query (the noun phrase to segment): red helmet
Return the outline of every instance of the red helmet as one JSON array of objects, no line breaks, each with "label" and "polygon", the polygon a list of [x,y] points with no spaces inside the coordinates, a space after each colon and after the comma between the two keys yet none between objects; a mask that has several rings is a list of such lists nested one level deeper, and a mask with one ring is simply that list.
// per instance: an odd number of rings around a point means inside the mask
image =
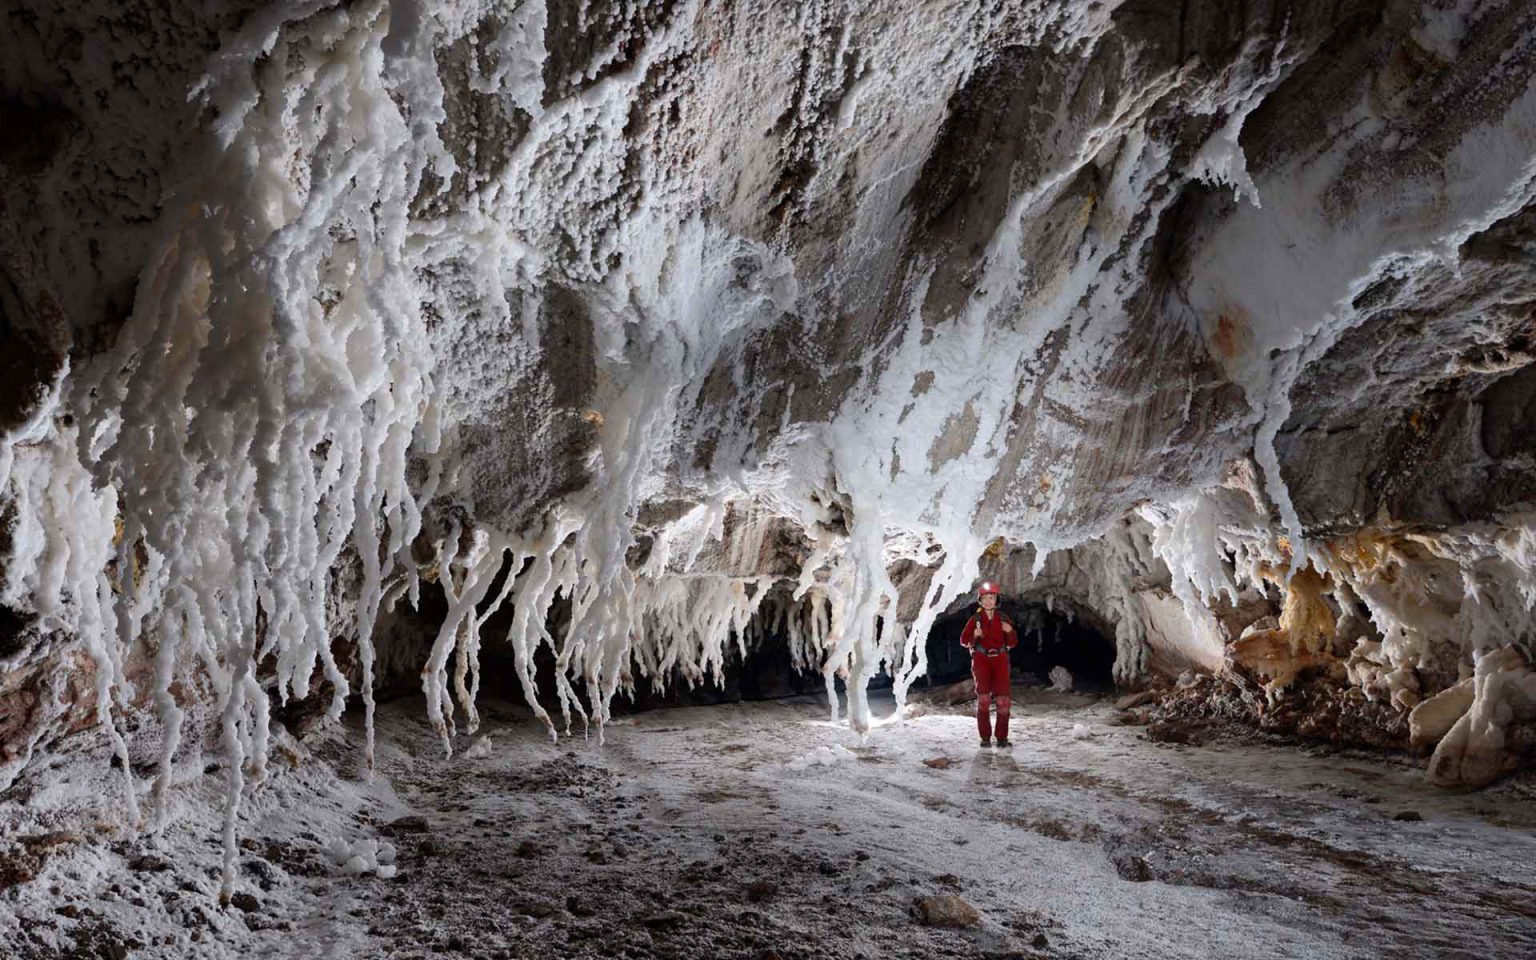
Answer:
[{"label": "red helmet", "polygon": [[983,581],[980,586],[978,592],[978,597],[989,595],[998,595],[1000,591],[996,583],[992,581]]}]

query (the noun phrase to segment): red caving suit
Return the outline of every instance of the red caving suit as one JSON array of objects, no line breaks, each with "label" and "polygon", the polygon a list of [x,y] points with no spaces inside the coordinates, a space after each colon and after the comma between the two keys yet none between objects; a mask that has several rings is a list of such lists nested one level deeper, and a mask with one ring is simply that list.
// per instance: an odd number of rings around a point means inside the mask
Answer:
[{"label": "red caving suit", "polygon": [[979,609],[966,624],[961,636],[961,644],[971,650],[973,673],[977,694],[977,721],[979,734],[983,739],[991,737],[990,707],[995,698],[997,703],[996,735],[999,740],[1007,739],[1010,707],[1009,651],[1017,644],[1017,634],[1010,621],[998,612],[989,616]]}]

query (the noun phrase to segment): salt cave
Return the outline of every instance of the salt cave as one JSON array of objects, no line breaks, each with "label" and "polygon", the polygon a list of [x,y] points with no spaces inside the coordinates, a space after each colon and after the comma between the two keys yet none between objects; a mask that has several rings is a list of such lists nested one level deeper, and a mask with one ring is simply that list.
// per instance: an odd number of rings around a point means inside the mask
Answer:
[{"label": "salt cave", "polygon": [[[1520,0],[118,0],[0,3],[0,935],[1,957],[1094,957],[1531,957],[1536,949],[1536,22]],[[959,632],[986,577],[1018,624],[1012,749],[978,748]]]}]

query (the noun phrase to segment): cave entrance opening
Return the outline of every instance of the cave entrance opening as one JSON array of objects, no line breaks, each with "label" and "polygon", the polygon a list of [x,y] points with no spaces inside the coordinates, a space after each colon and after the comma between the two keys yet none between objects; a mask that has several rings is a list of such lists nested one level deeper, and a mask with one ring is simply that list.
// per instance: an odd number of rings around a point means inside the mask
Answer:
[{"label": "cave entrance opening", "polygon": [[[1020,639],[1009,658],[1015,683],[1049,684],[1050,670],[1060,665],[1071,673],[1075,690],[1100,691],[1112,690],[1116,645],[1112,637],[1088,622],[1088,617],[1070,615],[1062,609],[1051,610],[1043,602],[1003,598],[998,607],[1017,627]],[[972,603],[937,619],[927,641],[929,682],[938,685],[956,682],[970,677],[970,659],[958,641],[965,624],[976,608]]]}]

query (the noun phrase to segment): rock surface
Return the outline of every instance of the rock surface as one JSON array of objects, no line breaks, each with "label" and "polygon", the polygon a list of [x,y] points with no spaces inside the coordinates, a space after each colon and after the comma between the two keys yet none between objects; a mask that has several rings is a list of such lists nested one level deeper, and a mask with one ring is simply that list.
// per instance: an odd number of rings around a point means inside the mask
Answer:
[{"label": "rock surface", "polygon": [[1409,714],[1410,746],[1417,750],[1432,749],[1468,710],[1474,701],[1474,684],[1472,678],[1467,678],[1416,705]]},{"label": "rock surface", "polygon": [[[106,721],[125,774],[217,737],[209,706],[226,689],[244,730],[270,724],[269,696],[293,707],[278,720],[298,733],[390,677],[422,677],[430,722],[444,745],[477,715],[482,627],[495,607],[510,611],[493,641],[549,729],[549,706],[604,724],[621,693],[723,681],[727,646],[787,649],[788,666],[849,687],[848,719],[867,727],[866,683],[884,668],[902,698],[924,667],[923,639],[982,573],[1115,639],[1117,679],[1261,667],[1271,710],[1295,682],[1344,683],[1397,718],[1457,682],[1499,646],[1534,654],[1536,190],[1529,139],[1536,116],[1536,13],[1528,3],[1216,2],[1018,0],[938,9],[929,0],[552,3],[84,3],[31,6],[0,19],[0,180],[0,301],[9,343],[0,374],[0,787],[62,735]],[[1434,768],[1440,782],[1486,782],[1530,750],[1525,733],[1471,720],[1449,731]],[[1526,695],[1511,678],[1480,692],[1469,718]]]},{"label": "rock surface", "polygon": [[950,894],[941,894],[933,896],[919,898],[913,902],[912,911],[917,922],[925,926],[944,928],[965,928],[974,926],[980,923],[980,915],[974,907],[956,895]]}]

